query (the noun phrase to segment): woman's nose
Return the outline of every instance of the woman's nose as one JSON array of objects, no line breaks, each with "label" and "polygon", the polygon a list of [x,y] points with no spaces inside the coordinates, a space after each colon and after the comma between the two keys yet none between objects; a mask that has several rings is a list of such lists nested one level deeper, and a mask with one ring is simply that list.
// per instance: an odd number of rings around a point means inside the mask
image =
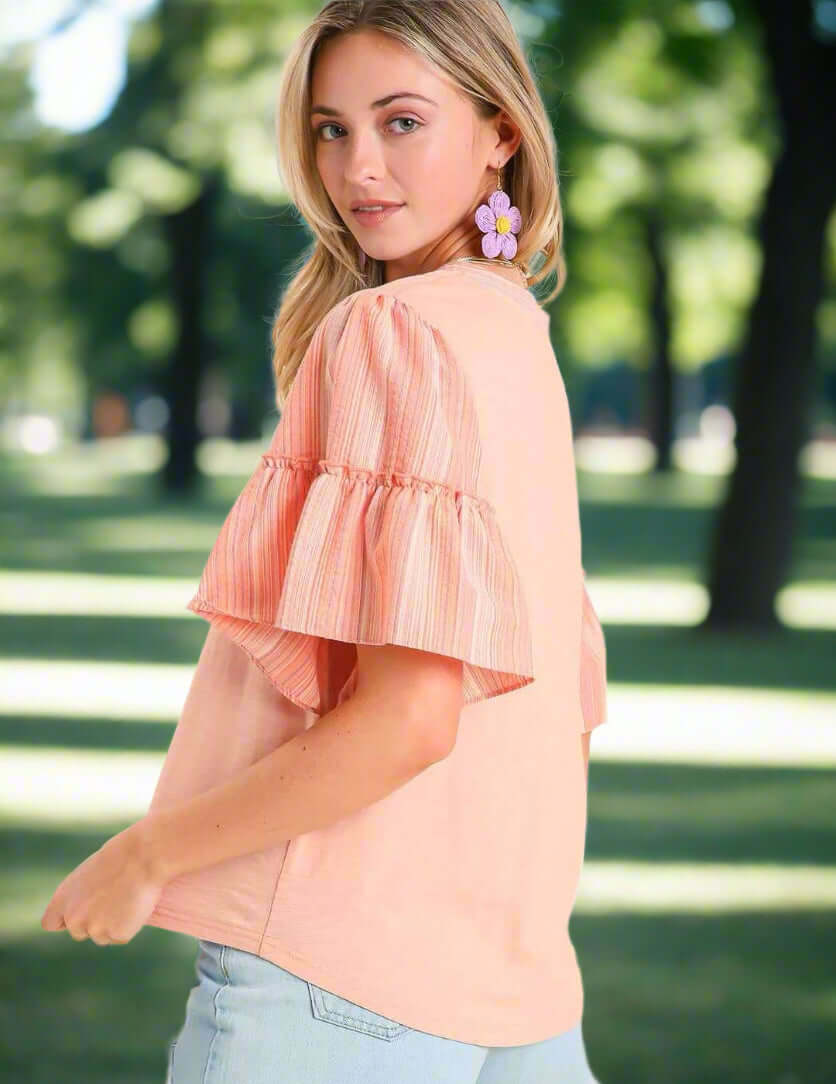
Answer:
[{"label": "woman's nose", "polygon": [[365,183],[380,181],[385,174],[383,156],[378,143],[373,135],[365,136],[356,136],[349,145],[345,160],[345,179],[347,183],[354,186]]}]

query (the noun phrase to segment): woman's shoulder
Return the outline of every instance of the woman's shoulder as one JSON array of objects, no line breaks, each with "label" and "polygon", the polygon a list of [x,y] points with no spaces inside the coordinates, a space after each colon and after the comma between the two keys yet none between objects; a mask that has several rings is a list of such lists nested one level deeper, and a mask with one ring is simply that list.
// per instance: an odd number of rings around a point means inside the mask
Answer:
[{"label": "woman's shoulder", "polygon": [[340,323],[353,308],[385,310],[390,319],[407,315],[442,332],[451,325],[458,326],[469,319],[493,319],[499,311],[517,320],[527,315],[537,321],[548,323],[549,316],[531,292],[523,286],[490,269],[468,263],[452,262],[430,271],[401,277],[385,283],[362,288],[345,297],[332,308],[336,323]]}]

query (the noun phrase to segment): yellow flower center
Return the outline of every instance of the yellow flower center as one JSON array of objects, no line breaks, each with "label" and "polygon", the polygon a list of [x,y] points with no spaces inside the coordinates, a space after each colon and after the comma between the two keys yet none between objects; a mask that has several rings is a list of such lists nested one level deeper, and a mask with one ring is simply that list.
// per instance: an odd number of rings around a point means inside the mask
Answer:
[{"label": "yellow flower center", "polygon": [[495,229],[497,233],[502,234],[509,232],[511,224],[509,218],[503,214],[497,217]]}]

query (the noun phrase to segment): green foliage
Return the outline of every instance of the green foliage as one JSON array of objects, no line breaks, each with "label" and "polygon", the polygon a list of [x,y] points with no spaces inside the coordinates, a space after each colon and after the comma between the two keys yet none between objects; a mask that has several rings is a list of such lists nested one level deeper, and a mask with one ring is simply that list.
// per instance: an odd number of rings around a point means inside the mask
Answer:
[{"label": "green foliage", "polygon": [[[75,136],[38,127],[26,82],[32,47],[16,49],[0,73],[0,109],[8,150],[0,176],[0,200],[7,212],[0,225],[0,386],[26,388],[19,376],[35,362],[37,332],[45,321],[67,329],[63,350],[84,389],[112,386],[126,391],[160,375],[172,346],[178,318],[168,310],[172,268],[164,221],[212,182],[221,184],[212,216],[208,263],[193,268],[209,285],[203,318],[214,364],[225,372],[233,395],[250,402],[252,416],[271,409],[267,332],[282,289],[282,274],[310,238],[305,226],[287,203],[276,169],[272,110],[284,52],[317,7],[307,2],[236,5],[220,0],[180,3],[167,0],[133,28],[128,46],[129,78],[109,117],[93,129]],[[673,364],[687,370],[736,350],[760,264],[753,229],[779,143],[770,80],[756,11],[744,0],[729,5],[661,0],[602,0],[594,4],[540,2],[507,4],[527,48],[555,127],[566,221],[567,285],[555,303],[554,335],[566,370],[626,360],[643,369],[655,348],[655,328],[647,315],[653,278],[646,256],[648,217],[657,214],[666,266]],[[836,337],[826,307],[821,320],[823,353],[836,355]],[[831,229],[827,248],[831,306],[836,278],[836,232]]]}]

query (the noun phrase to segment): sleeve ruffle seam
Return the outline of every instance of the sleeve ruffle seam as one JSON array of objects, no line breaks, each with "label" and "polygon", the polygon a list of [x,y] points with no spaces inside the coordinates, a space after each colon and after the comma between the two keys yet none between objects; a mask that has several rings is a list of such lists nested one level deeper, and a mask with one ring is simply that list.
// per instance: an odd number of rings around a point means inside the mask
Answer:
[{"label": "sleeve ruffle seam", "polygon": [[375,486],[390,486],[405,487],[430,493],[437,492],[455,501],[467,500],[486,513],[493,514],[493,505],[485,499],[441,482],[433,481],[411,474],[394,470],[375,471],[343,463],[311,457],[278,456],[266,453],[260,457],[266,466],[277,469],[304,471],[313,475],[324,473],[348,478],[352,482]]}]

